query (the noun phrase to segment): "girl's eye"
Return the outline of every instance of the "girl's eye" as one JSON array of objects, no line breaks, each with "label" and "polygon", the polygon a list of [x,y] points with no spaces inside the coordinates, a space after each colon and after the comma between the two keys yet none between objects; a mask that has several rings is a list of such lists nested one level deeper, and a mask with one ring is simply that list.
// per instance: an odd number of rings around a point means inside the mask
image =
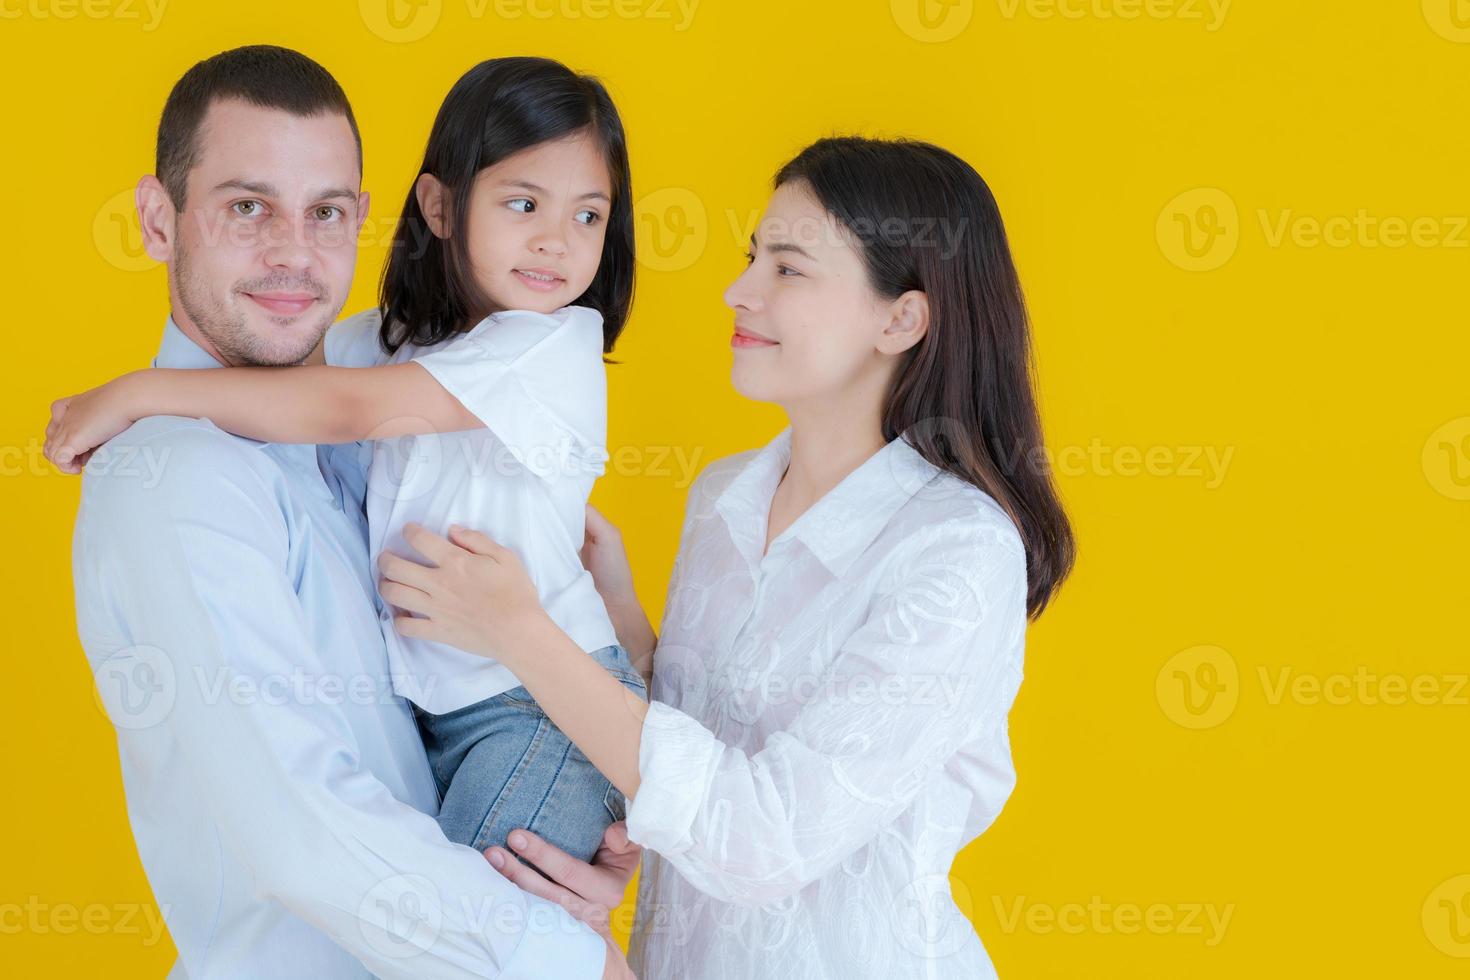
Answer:
[{"label": "girl's eye", "polygon": [[234,211],[241,216],[246,217],[256,216],[261,209],[260,202],[249,200],[236,202],[230,206]]},{"label": "girl's eye", "polygon": [[[529,199],[523,198],[519,198],[507,202],[507,206],[516,211],[523,213],[532,213],[535,209],[535,203]],[[525,205],[521,208],[519,205]]]},{"label": "girl's eye", "polygon": [[[585,209],[577,213],[576,218],[579,222],[589,226],[596,224],[600,220],[601,216],[596,211],[589,209]],[[585,221],[583,216],[586,216]]]}]

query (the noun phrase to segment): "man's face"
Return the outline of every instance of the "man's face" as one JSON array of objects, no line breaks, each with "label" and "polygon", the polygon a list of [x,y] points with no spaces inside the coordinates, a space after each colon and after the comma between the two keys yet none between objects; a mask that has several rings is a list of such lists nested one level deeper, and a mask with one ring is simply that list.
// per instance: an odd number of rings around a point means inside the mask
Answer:
[{"label": "man's face", "polygon": [[299,363],[314,349],[345,303],[355,267],[357,234],[366,213],[368,196],[360,193],[358,150],[346,117],[335,113],[304,117],[231,99],[216,101],[208,111],[197,136],[198,161],[189,174],[184,210],[177,215],[169,248],[170,283],[176,310],[181,308],[220,359],[231,365],[287,365]]}]

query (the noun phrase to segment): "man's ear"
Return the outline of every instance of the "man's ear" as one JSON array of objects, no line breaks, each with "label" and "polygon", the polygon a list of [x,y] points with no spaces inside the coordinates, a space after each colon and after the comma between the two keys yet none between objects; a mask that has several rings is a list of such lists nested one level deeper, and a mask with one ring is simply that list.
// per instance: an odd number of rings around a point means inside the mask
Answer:
[{"label": "man's ear", "polygon": [[426,173],[421,175],[415,185],[415,191],[418,203],[430,230],[437,237],[443,239],[448,237],[448,222],[446,212],[448,204],[448,196],[446,188],[434,175]]},{"label": "man's ear", "polygon": [[172,259],[176,241],[178,216],[170,196],[156,176],[150,174],[142,177],[135,190],[135,205],[139,218],[144,248],[149,257],[159,262],[166,263]]},{"label": "man's ear", "polygon": [[905,352],[920,342],[927,334],[930,318],[930,310],[927,294],[918,290],[909,290],[888,304],[888,323],[880,337],[877,348],[882,354],[896,355]]},{"label": "man's ear", "polygon": [[368,215],[370,204],[370,192],[360,192],[358,200],[358,207],[357,234],[360,236],[363,225]]}]

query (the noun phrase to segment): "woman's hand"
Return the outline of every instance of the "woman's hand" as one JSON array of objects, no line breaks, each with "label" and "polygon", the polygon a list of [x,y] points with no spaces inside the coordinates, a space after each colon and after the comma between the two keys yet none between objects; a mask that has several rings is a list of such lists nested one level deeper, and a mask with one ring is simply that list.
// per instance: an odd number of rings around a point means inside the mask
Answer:
[{"label": "woman's hand", "polygon": [[52,402],[51,418],[46,430],[44,454],[62,473],[79,474],[96,448],[128,428],[137,419],[130,410],[127,392],[129,376],[125,375],[115,380],[76,395]]},{"label": "woman's hand", "polygon": [[[508,837],[513,852],[497,846],[485,850],[485,856],[502,875],[527,892],[557,903],[574,916],[610,939],[610,912],[623,901],[628,883],[639,864],[642,848],[628,838],[625,822],[619,821],[609,826],[591,864],[578,860],[526,830],[515,830]],[[535,865],[531,868],[516,856]]]},{"label": "woman's hand", "polygon": [[447,539],[411,522],[404,527],[404,540],[433,564],[427,566],[383,551],[377,560],[383,576],[379,583],[382,599],[408,614],[395,616],[395,625],[400,635],[432,640],[505,662],[514,669],[513,657],[524,645],[529,632],[550,621],[542,608],[536,588],[516,554],[482,533],[452,526]]}]

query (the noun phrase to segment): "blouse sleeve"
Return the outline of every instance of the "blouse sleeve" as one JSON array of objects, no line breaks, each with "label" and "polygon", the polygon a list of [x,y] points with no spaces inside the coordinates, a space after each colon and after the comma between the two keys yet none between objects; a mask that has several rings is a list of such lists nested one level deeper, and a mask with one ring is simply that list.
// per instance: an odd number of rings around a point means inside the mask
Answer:
[{"label": "blouse sleeve", "polygon": [[641,786],[627,813],[629,838],[663,855],[693,886],[723,901],[756,907],[790,895],[829,872],[905,811],[921,789],[963,746],[1003,725],[1020,683],[1026,595],[1025,558],[1013,531],[967,529],[946,534],[941,526],[888,577],[895,587],[875,598],[868,618],[844,643],[818,685],[817,693],[784,730],[772,733],[753,756],[726,744],[693,718],[663,703],[652,702],[643,726],[639,762]]}]

